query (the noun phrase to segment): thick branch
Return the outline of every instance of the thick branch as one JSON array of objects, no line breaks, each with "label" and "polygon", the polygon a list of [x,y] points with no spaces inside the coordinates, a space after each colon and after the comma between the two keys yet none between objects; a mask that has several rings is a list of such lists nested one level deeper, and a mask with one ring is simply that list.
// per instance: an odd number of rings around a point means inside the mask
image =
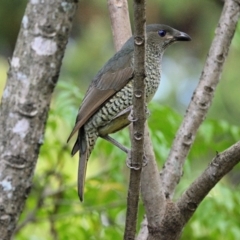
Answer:
[{"label": "thick branch", "polygon": [[0,209],[0,225],[1,239],[10,239],[15,227],[19,216],[22,210],[26,199],[31,189],[32,179],[40,147],[43,141],[44,130],[50,103],[51,96],[58,78],[61,64],[72,23],[73,16],[76,8],[76,0],[71,0],[64,2],[60,0],[54,1],[29,1],[22,22],[21,28],[14,53],[10,63],[10,68],[8,75],[7,83],[4,91],[0,108],[0,127],[1,131],[0,138]]},{"label": "thick branch", "polygon": [[176,186],[182,175],[182,167],[189,151],[195,138],[197,130],[205,118],[212,101],[216,87],[219,81],[225,60],[228,54],[230,44],[234,34],[240,11],[240,6],[235,0],[225,0],[225,4],[216,30],[214,39],[211,46],[198,86],[194,93],[184,119],[177,133],[164,168],[161,174],[163,181],[165,192],[171,197],[172,197]]},{"label": "thick branch", "polygon": [[[204,198],[214,186],[218,183],[220,179],[228,173],[240,160],[240,142],[238,142],[232,146],[228,149],[223,152],[224,153],[217,154],[205,171],[201,175],[199,178],[194,181],[191,185],[183,194],[175,204],[169,199],[165,204],[165,211],[159,226],[155,228],[153,232],[146,239],[146,227],[142,229],[141,234],[138,239],[145,240],[143,239],[154,240],[174,240],[179,239],[183,228],[194,213],[201,202]],[[148,227],[148,229],[152,229]],[[149,223],[150,225],[150,218]]]},{"label": "thick branch", "polygon": [[[149,134],[147,123],[145,124],[144,145],[144,149],[148,149],[145,152],[145,156],[148,162],[147,166],[143,167],[141,178],[141,193],[146,213],[148,225],[148,228],[152,229],[156,229],[160,226],[164,213],[166,205],[165,196],[162,190],[161,185],[161,181],[157,164],[155,160],[155,157]],[[139,235],[138,240],[142,238],[141,236],[147,229],[146,227],[144,232],[143,228]]]}]

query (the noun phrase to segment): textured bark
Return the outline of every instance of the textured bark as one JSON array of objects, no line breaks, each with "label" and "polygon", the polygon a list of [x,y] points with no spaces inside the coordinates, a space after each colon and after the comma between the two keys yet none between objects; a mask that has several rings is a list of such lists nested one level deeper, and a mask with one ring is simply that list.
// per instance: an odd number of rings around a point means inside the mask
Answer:
[{"label": "textured bark", "polygon": [[31,0],[28,4],[22,20],[21,28],[10,64],[6,86],[2,98],[0,109],[0,128],[1,130],[0,141],[0,225],[1,239],[10,239],[16,226],[17,221],[31,188],[32,179],[40,147],[43,142],[44,131],[52,93],[58,79],[61,63],[69,34],[72,24],[72,20],[76,7],[77,1],[73,0],[64,1],[60,0],[38,1]]},{"label": "textured bark", "polygon": [[[148,128],[146,123],[145,128],[144,141],[144,145],[145,155],[148,162],[147,166],[143,167],[141,177],[141,193],[146,213],[148,224],[148,229],[154,229],[159,227],[162,221],[164,214],[166,206],[165,196],[162,187],[162,183],[159,174],[159,172],[150,138]],[[138,236],[138,240],[139,238],[141,236]]]},{"label": "textured bark", "polygon": [[169,155],[164,168],[161,174],[166,194],[171,197],[173,196],[175,188],[179,181],[182,175],[182,168],[186,158],[194,141],[198,129],[205,118],[212,101],[217,85],[219,82],[225,60],[228,54],[229,49],[236,27],[239,18],[240,10],[239,2],[232,0],[226,0],[218,26],[215,32],[215,36],[210,49],[208,55],[199,83],[195,91],[183,121],[177,133]]}]

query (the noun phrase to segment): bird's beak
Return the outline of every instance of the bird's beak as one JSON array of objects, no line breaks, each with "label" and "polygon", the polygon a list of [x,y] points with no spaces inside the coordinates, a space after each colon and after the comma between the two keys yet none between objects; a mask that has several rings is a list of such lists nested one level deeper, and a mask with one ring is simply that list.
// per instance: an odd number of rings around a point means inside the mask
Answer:
[{"label": "bird's beak", "polygon": [[178,32],[174,37],[176,41],[191,41],[191,37],[187,34],[183,32]]}]

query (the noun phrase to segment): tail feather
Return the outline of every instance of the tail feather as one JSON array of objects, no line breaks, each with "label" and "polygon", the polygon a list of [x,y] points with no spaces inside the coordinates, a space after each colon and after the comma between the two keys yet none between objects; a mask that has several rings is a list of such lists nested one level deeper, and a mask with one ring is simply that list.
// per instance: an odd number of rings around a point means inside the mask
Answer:
[{"label": "tail feather", "polygon": [[85,180],[86,174],[87,164],[88,158],[86,150],[84,153],[80,152],[79,154],[79,158],[78,175],[78,193],[80,201],[83,201],[84,191]]},{"label": "tail feather", "polygon": [[78,136],[78,138],[74,146],[72,153],[76,153],[79,149],[79,158],[78,177],[78,193],[80,201],[83,201],[84,191],[85,179],[86,175],[87,165],[88,159],[94,146],[97,139],[97,132],[94,132],[94,135],[89,134],[91,133],[86,134],[84,127],[80,129]]},{"label": "tail feather", "polygon": [[84,189],[85,179],[87,166],[88,156],[88,150],[87,143],[86,134],[84,127],[79,130],[78,137],[72,151],[72,153],[76,153],[79,149],[79,157],[78,176],[78,193],[80,201],[83,201]]},{"label": "tail feather", "polygon": [[79,137],[80,136],[78,136],[74,145],[72,149],[71,154],[73,156],[80,150]]}]

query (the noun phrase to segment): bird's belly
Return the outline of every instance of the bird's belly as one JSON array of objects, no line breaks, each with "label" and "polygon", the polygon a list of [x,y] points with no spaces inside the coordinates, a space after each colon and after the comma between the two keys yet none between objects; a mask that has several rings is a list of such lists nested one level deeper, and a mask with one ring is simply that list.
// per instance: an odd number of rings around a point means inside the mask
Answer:
[{"label": "bird's belly", "polygon": [[130,109],[128,110],[124,111],[121,113],[116,117],[109,122],[104,126],[99,128],[98,131],[100,136],[105,136],[109,134],[114,133],[124,128],[130,124],[131,123],[128,117],[131,111]]}]

